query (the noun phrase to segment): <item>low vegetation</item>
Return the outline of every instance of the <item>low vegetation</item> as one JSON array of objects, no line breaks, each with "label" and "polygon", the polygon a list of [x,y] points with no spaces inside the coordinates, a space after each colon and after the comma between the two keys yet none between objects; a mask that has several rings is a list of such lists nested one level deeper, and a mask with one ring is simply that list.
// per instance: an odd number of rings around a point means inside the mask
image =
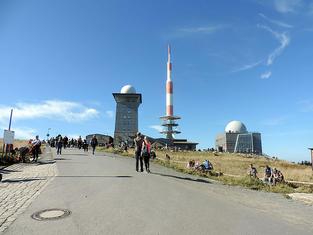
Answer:
[{"label": "low vegetation", "polygon": [[[258,171],[258,177],[262,178],[265,165],[269,165],[271,168],[275,167],[283,173],[286,181],[290,181],[313,182],[313,175],[311,166],[297,164],[286,161],[255,155],[237,154],[221,153],[215,154],[211,152],[198,152],[182,151],[174,152],[162,150],[154,150],[156,153],[157,159],[151,161],[155,163],[167,167],[183,173],[196,175],[220,181],[228,185],[235,186],[240,186],[255,190],[262,190],[271,192],[287,194],[294,192],[313,193],[313,185],[307,185],[296,183],[286,183],[278,184],[275,186],[270,186],[257,179],[246,176],[246,172],[251,162]],[[223,173],[223,176],[204,174],[185,167],[190,160],[199,160],[200,164],[206,159],[210,161],[213,165],[216,172]],[[129,149],[128,153],[118,153],[121,155],[132,157],[135,155],[134,149]],[[167,153],[170,157],[170,161],[166,160],[165,155]],[[104,151],[114,152],[112,149],[104,149]]]},{"label": "low vegetation", "polygon": [[[3,151],[3,140],[4,139],[0,138],[0,166],[3,166],[13,164],[17,162],[17,155],[19,154],[14,154],[10,153],[10,155],[11,156],[5,156],[5,150]],[[14,148],[16,147],[27,146],[28,140],[24,140],[16,139],[14,141]],[[4,156],[2,156],[2,151],[3,153],[4,151]],[[7,152],[7,155],[9,154],[9,152]]]}]

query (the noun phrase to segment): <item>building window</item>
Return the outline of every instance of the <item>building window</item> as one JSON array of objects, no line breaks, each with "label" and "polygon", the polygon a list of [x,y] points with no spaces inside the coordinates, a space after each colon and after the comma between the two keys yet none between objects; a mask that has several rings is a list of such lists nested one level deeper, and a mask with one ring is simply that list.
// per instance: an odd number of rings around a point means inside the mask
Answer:
[{"label": "building window", "polygon": [[130,108],[130,105],[128,105],[128,108]]},{"label": "building window", "polygon": [[124,120],[126,117],[127,116],[124,116]]},{"label": "building window", "polygon": [[127,129],[130,130],[129,126]]},{"label": "building window", "polygon": [[123,130],[125,130],[125,127],[123,127]]},{"label": "building window", "polygon": [[125,108],[128,106],[124,105]]},{"label": "building window", "polygon": [[128,113],[130,113],[130,110],[128,110]]},{"label": "building window", "polygon": [[125,136],[125,133],[123,133],[123,136]]},{"label": "building window", "polygon": [[128,119],[130,119],[130,116],[128,116]]},{"label": "building window", "polygon": [[123,138],[123,141],[125,141],[125,138]]},{"label": "building window", "polygon": [[127,138],[127,141],[129,141],[129,138]]},{"label": "building window", "polygon": [[124,113],[126,113],[126,110],[124,110]]},{"label": "building window", "polygon": [[130,122],[128,120],[128,125],[130,125]]},{"label": "building window", "polygon": [[127,134],[129,137],[129,132]]},{"label": "building window", "polygon": [[126,123],[124,120],[123,122],[124,126]]}]

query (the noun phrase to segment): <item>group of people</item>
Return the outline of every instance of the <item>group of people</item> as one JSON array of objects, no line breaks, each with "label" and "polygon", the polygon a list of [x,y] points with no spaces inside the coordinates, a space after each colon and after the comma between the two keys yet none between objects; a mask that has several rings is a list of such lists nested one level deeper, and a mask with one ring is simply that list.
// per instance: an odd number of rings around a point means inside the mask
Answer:
[{"label": "group of people", "polygon": [[[150,173],[150,166],[149,161],[151,153],[151,144],[147,136],[143,137],[142,136],[140,132],[137,132],[137,136],[134,140],[135,146],[135,153],[136,163],[136,167],[135,171],[138,172],[139,172],[139,164],[140,166],[140,172]],[[145,172],[143,166],[143,162],[144,160],[145,170]]]},{"label": "group of people", "polygon": [[[70,139],[65,135],[66,136],[62,137],[62,147],[65,149],[69,147],[73,147],[75,148],[79,146],[79,139],[73,139],[75,138]],[[57,148],[59,141],[59,137],[62,135],[58,134],[56,138],[52,137],[50,139],[48,142],[51,147],[55,147]]]},{"label": "group of people", "polygon": [[[98,141],[96,137],[96,135],[95,134],[91,140],[90,140],[86,134],[85,139],[82,139],[80,135],[78,139],[77,140],[77,146],[79,149],[83,148],[84,150],[84,152],[88,152],[88,149],[90,145],[92,149],[92,154],[94,154],[96,146],[98,145]],[[55,139],[55,146],[57,149],[57,154],[61,154],[62,152],[62,147],[67,148],[65,147],[67,143],[65,142],[68,140],[66,136],[64,138],[59,134]]]},{"label": "group of people", "polygon": [[41,154],[41,148],[40,150],[41,144],[41,140],[40,140],[38,135],[36,135],[34,140],[32,139],[28,140],[28,145],[32,146],[30,150],[29,147],[25,146],[17,147],[14,149],[16,152],[19,152],[18,159],[24,163],[28,162],[27,161],[26,158],[26,154],[29,152],[33,159],[31,160],[37,163],[39,154]]},{"label": "group of people", "polygon": [[199,169],[201,172],[201,168],[203,170],[213,170],[213,166],[212,163],[207,160],[203,160],[205,161],[200,165],[199,161],[198,159],[196,163],[195,164],[195,160],[194,160],[187,162],[187,169],[195,169],[195,170]]},{"label": "group of people", "polygon": [[[277,182],[282,182],[284,181],[284,177],[282,173],[282,172],[275,168],[271,168],[267,165],[266,165],[264,170],[264,174],[262,179],[263,181],[264,182],[269,184],[276,185]],[[257,170],[254,166],[253,168],[253,164],[250,164],[250,166],[247,171],[247,175],[257,178]]]}]

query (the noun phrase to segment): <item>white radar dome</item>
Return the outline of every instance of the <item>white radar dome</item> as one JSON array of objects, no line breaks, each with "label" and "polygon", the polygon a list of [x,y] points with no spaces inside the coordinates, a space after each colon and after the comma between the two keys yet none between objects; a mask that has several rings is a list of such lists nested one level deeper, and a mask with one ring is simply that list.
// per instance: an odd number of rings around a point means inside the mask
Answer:
[{"label": "white radar dome", "polygon": [[247,131],[246,127],[242,122],[238,121],[233,121],[229,123],[226,127],[225,132],[230,133],[247,133]]},{"label": "white radar dome", "polygon": [[121,90],[120,94],[121,93],[136,93],[136,91],[134,87],[130,85],[125,85]]}]

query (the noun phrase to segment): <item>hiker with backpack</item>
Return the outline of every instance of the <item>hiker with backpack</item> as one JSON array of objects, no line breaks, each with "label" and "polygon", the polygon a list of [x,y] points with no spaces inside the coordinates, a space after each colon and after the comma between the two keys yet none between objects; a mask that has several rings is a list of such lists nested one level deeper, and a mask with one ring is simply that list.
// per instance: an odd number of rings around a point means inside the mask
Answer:
[{"label": "hiker with backpack", "polygon": [[90,142],[90,144],[92,148],[92,153],[94,156],[95,149],[98,144],[98,142],[96,136],[97,135],[93,135],[93,137]]},{"label": "hiker with backpack", "polygon": [[142,144],[142,148],[141,155],[144,159],[145,167],[146,171],[144,172],[149,173],[150,173],[149,166],[150,150],[150,146],[151,144],[148,139],[146,135],[144,138],[144,140]]}]

